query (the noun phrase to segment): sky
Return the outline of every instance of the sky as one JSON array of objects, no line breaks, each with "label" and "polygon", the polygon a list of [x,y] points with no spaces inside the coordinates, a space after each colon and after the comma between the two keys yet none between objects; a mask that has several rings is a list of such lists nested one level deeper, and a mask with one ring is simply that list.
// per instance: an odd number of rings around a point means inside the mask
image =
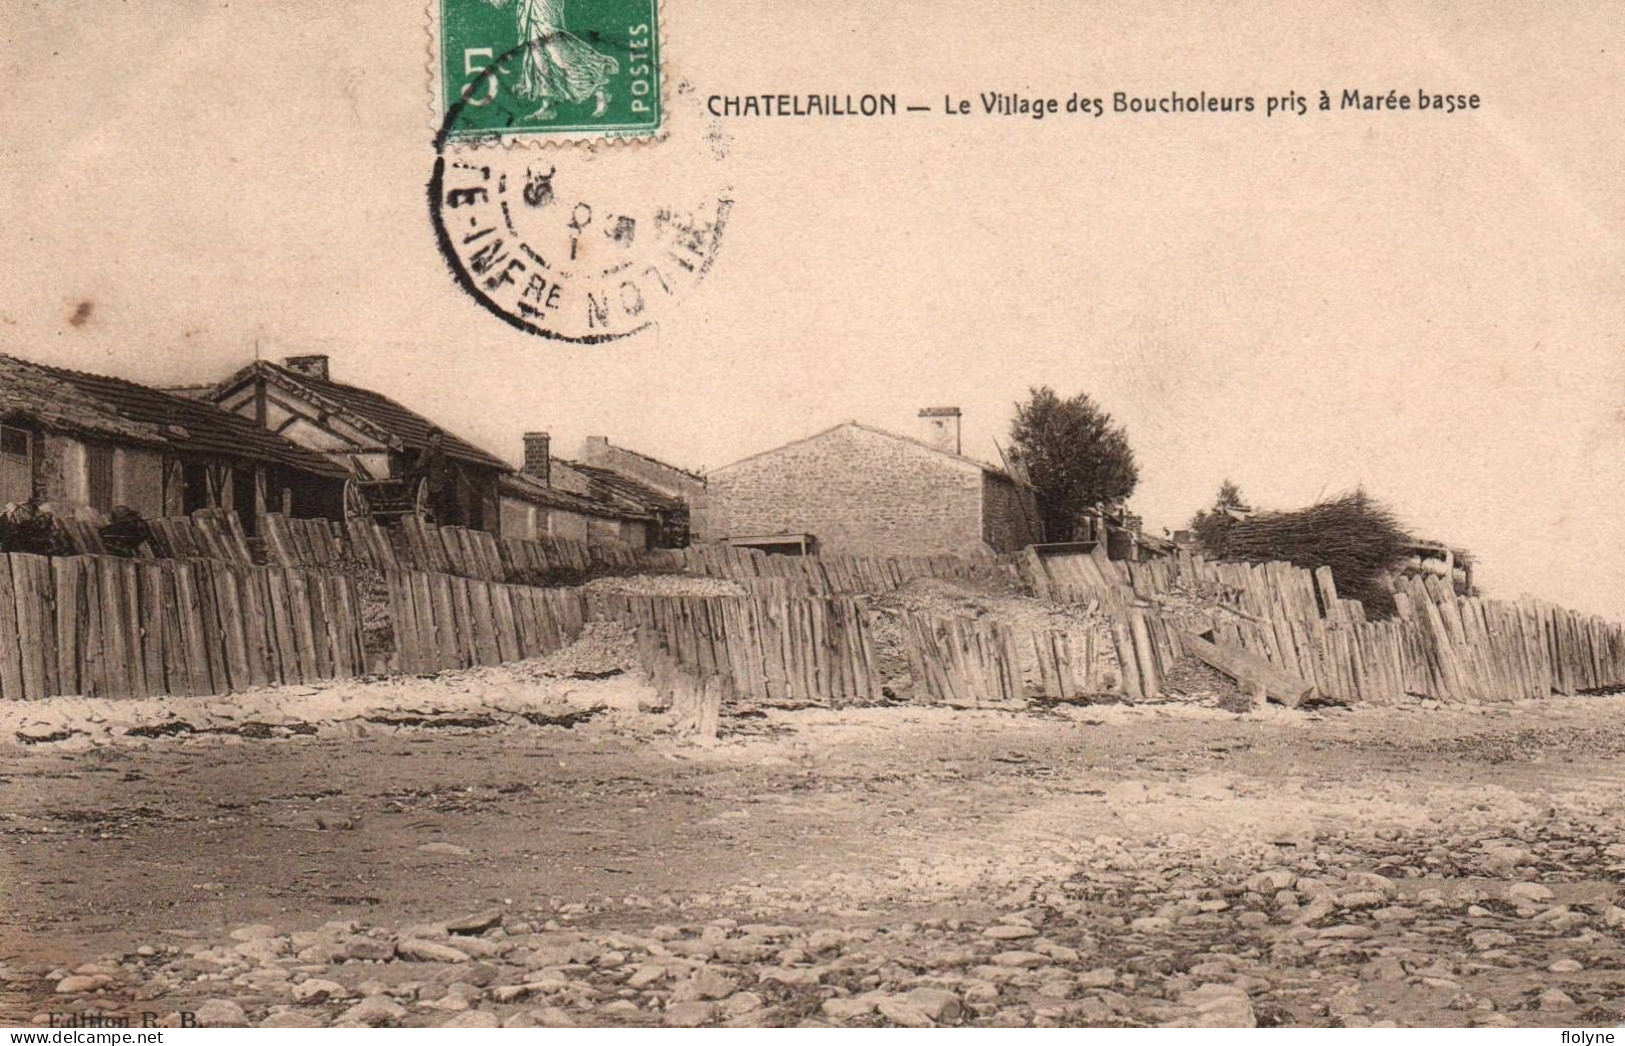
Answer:
[{"label": "sky", "polygon": [[[1625,447],[1625,206],[1617,102],[1625,93],[1617,42],[1625,15],[1617,5],[1361,5],[1310,18],[1292,4],[1137,5],[1043,2],[1015,9],[954,0],[884,9],[858,2],[661,4],[672,120],[666,141],[558,159],[595,190],[686,196],[724,189],[735,202],[712,272],[649,332],[595,347],[548,341],[508,328],[458,289],[436,249],[423,192],[433,159],[422,3],[116,3],[68,1],[8,11],[0,113],[5,259],[0,265],[0,352],[157,383],[214,381],[259,355],[329,353],[335,378],[382,390],[516,463],[523,431],[547,429],[564,456],[594,434],[690,468],[711,468],[848,419],[913,433],[921,406],[961,406],[967,453],[996,461],[1014,404],[1033,385],[1088,392],[1126,426],[1143,476],[1132,503],[1152,528],[1181,526],[1230,477],[1259,508],[1292,508],[1363,485],[1420,535],[1473,549],[1489,595],[1533,595],[1625,618],[1625,493],[1618,466]],[[996,91],[1051,97],[1184,93],[1317,96],[1319,89],[1480,94],[1481,108],[1460,114],[1337,111],[1297,116],[946,117],[943,99]],[[887,91],[937,111],[886,120],[707,119],[698,107],[709,94]]]}]

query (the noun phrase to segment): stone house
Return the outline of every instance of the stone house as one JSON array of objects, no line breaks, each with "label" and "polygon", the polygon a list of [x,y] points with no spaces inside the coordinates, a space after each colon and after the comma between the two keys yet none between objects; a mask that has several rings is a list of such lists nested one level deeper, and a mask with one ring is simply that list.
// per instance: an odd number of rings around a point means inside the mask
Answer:
[{"label": "stone house", "polygon": [[1036,515],[1029,510],[1027,492],[1003,470],[960,453],[960,411],[956,408],[929,408],[920,412],[923,434],[920,440],[849,421],[803,439],[754,455],[708,473],[696,525],[701,541],[720,541],[772,551],[872,555],[969,555],[1012,552],[1040,539]]},{"label": "stone house", "polygon": [[48,366],[0,354],[0,505],[34,500],[76,513],[108,515],[115,506],[128,506],[147,518],[188,514],[204,507],[235,510],[249,534],[258,533],[258,521],[267,510],[314,517],[340,498],[346,472],[326,458],[210,404],[116,378]]}]

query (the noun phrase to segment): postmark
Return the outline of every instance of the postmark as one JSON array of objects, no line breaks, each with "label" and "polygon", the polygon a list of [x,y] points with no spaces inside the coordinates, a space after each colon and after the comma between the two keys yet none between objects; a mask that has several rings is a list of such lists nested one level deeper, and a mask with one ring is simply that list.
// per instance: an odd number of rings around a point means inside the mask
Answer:
[{"label": "postmark", "polygon": [[693,133],[628,148],[605,142],[574,142],[550,149],[509,149],[501,136],[461,134],[464,119],[480,119],[485,109],[473,103],[528,44],[498,55],[472,87],[450,105],[435,140],[435,161],[426,196],[439,249],[460,287],[489,312],[523,332],[564,342],[600,343],[635,334],[658,323],[712,269],[733,205],[713,142]]},{"label": "postmark", "polygon": [[657,0],[430,0],[431,78],[437,121],[457,138],[560,139],[647,137],[660,133],[664,118],[660,21]]},{"label": "postmark", "polygon": [[[595,177],[603,167],[590,161],[603,158],[558,150],[537,154],[497,148],[439,155],[429,189],[430,207],[442,252],[463,289],[484,307],[518,330],[567,342],[600,343],[633,334],[652,326],[707,274],[716,255],[733,202],[725,195],[699,196],[690,207],[666,205],[637,190],[645,177]],[[615,154],[623,166],[649,152]]]}]

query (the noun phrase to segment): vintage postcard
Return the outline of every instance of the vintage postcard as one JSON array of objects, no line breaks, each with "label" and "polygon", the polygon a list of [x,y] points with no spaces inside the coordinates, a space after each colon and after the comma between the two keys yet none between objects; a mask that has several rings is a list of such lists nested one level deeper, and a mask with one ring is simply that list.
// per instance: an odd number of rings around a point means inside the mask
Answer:
[{"label": "vintage postcard", "polygon": [[284,0],[278,4],[62,0],[3,9],[0,306],[0,1021],[14,1042],[157,1042],[190,1029],[545,1029],[566,1036],[747,1029],[1176,1029],[1515,1028],[1559,1046],[1609,1046],[1625,1019],[1625,209],[1620,6],[1576,1],[1383,5],[809,0]]}]

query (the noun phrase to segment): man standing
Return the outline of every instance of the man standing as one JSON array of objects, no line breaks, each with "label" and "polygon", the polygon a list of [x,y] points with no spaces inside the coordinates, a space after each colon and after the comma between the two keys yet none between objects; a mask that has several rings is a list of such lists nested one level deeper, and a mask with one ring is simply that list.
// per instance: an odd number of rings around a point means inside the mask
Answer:
[{"label": "man standing", "polygon": [[411,479],[425,481],[428,506],[435,523],[444,525],[454,523],[455,495],[455,479],[444,449],[445,435],[442,429],[433,426],[428,433],[428,443],[417,457],[411,470]]}]

